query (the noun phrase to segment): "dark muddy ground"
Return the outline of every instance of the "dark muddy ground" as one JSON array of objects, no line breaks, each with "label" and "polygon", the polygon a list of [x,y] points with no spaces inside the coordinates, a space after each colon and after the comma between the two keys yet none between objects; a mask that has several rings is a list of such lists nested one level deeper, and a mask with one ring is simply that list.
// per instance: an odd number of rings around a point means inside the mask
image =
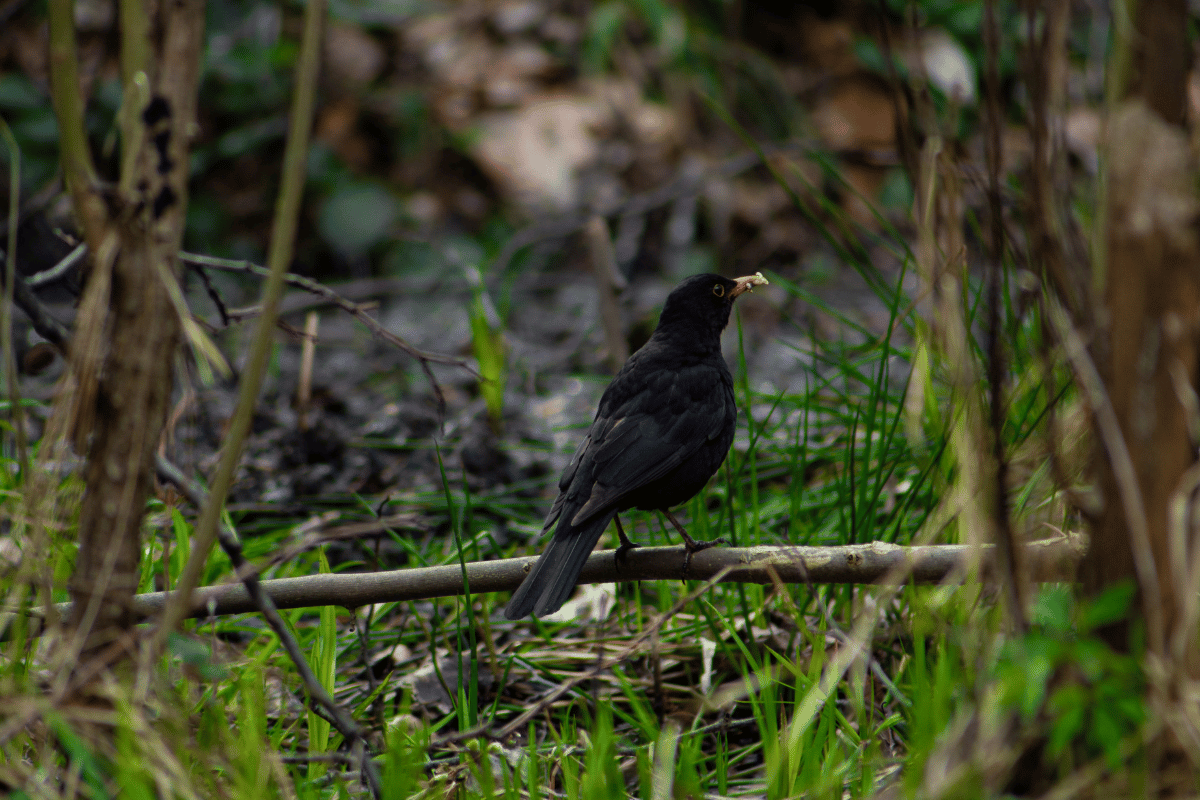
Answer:
[{"label": "dark muddy ground", "polygon": [[[446,404],[441,416],[432,384],[415,359],[377,337],[349,314],[295,288],[284,299],[284,329],[277,332],[277,356],[268,374],[239,475],[228,502],[241,520],[303,520],[332,507],[354,506],[352,515],[366,516],[386,499],[395,502],[442,490],[439,451],[451,482],[470,491],[521,500],[539,517],[553,497],[556,482],[611,375],[593,273],[582,263],[576,269],[523,273],[507,283],[489,283],[489,297],[503,297],[507,368],[503,423],[497,431],[490,422],[474,371],[453,365],[430,365]],[[820,272],[798,265],[781,276],[806,288],[828,306],[823,309],[791,294],[781,280],[740,299],[724,341],[725,355],[738,376],[739,323],[750,388],[764,398],[751,413],[765,415],[774,396],[811,390],[821,368],[812,351],[823,341],[863,336],[828,313],[835,310],[877,335],[890,323],[887,308],[848,266]],[[473,365],[469,312],[473,287],[462,268],[449,267],[437,275],[328,284],[354,302],[378,304],[371,312],[384,328],[421,350],[458,357]],[[204,381],[190,359],[186,379],[180,381],[167,454],[188,473],[209,473],[237,398],[236,378]],[[651,332],[660,306],[679,277],[646,273],[635,275],[618,299],[630,348],[636,348]],[[320,316],[305,429],[301,430],[297,396],[305,315],[315,310]],[[228,310],[255,303],[258,286],[242,277],[212,272],[210,282]],[[213,334],[237,372],[254,326],[244,322]],[[220,315],[201,282],[189,275],[189,300],[196,314],[219,326]],[[50,398],[61,363],[39,376],[26,378],[26,396]],[[893,258],[880,246],[877,263],[891,283],[900,276]],[[62,293],[48,297],[56,314],[69,321],[72,304]],[[738,440],[745,447],[744,425]]]}]

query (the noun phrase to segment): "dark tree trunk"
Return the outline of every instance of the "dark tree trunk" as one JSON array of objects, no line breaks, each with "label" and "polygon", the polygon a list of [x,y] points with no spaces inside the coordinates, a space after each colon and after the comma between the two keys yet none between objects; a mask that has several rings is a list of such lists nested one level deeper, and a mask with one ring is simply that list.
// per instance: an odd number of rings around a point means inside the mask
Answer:
[{"label": "dark tree trunk", "polygon": [[127,56],[139,36],[148,58],[150,97],[138,110],[144,133],[138,141],[122,143],[127,152],[120,188],[104,203],[107,219],[96,219],[96,203],[81,211],[93,259],[92,281],[111,279],[105,303],[102,287],[95,292],[96,303],[83,302],[71,356],[89,353],[102,365],[93,391],[85,391],[77,409],[79,442],[90,432],[79,531],[79,549],[71,589],[76,605],[69,625],[86,629],[84,652],[92,651],[118,637],[132,621],[131,605],[140,574],[140,533],[146,502],[153,488],[153,460],[170,406],[172,367],[180,337],[180,312],[187,312],[171,298],[179,296],[176,255],[182,242],[187,196],[188,136],[195,123],[199,59],[203,34],[203,2],[186,0],[160,5],[147,3],[142,20],[125,21],[122,46]]},{"label": "dark tree trunk", "polygon": [[[1171,505],[1187,471],[1196,461],[1188,422],[1197,387],[1198,343],[1196,320],[1200,317],[1200,250],[1196,234],[1195,164],[1182,126],[1189,66],[1186,9],[1182,0],[1159,0],[1138,5],[1127,97],[1114,109],[1108,124],[1109,181],[1107,185],[1103,274],[1103,315],[1098,316],[1093,353],[1119,426],[1121,443],[1098,425],[1094,469],[1105,507],[1091,532],[1091,547],[1079,570],[1086,594],[1095,595],[1125,578],[1138,581],[1141,613],[1151,649],[1163,650],[1173,635],[1187,578],[1179,569],[1191,547],[1178,548],[1192,537],[1171,524]],[[1118,625],[1106,633],[1111,643],[1122,649],[1128,646],[1128,625]]]}]

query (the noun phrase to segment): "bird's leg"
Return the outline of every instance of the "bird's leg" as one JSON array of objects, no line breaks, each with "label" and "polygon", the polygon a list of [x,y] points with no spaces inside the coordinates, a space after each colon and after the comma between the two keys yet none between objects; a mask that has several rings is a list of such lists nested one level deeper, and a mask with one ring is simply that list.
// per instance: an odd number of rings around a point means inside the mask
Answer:
[{"label": "bird's leg", "polygon": [[685,546],[689,553],[695,553],[710,548],[719,544],[728,544],[728,540],[723,537],[707,541],[697,541],[691,538],[683,526],[671,512],[664,510],[662,512],[680,534],[684,540]]},{"label": "bird's leg", "polygon": [[728,540],[723,537],[706,541],[697,541],[692,538],[673,514],[667,510],[662,510],[663,514],[678,531],[684,540],[686,552],[684,567],[684,577],[686,578],[693,554],[720,544],[728,544]]},{"label": "bird's leg", "polygon": [[620,543],[615,555],[616,562],[619,567],[629,551],[642,546],[631,541],[626,535],[620,522],[619,515],[614,516]]}]

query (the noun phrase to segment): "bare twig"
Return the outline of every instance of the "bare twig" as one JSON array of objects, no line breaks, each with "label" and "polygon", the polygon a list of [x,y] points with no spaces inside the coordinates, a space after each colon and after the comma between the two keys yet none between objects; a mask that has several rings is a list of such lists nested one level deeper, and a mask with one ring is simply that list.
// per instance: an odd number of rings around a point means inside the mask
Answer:
[{"label": "bare twig", "polygon": [[[383,327],[369,315],[367,306],[344,298],[332,289],[308,278],[290,273],[285,273],[284,280],[287,284],[318,296],[352,315],[382,339],[418,360],[455,366],[470,369],[469,361],[457,357],[423,351],[413,346]],[[268,277],[270,272],[266,268],[244,261],[236,261],[181,251],[180,259],[191,266]]]},{"label": "bare twig", "polygon": [[306,431],[309,426],[308,416],[312,393],[311,389],[312,373],[319,319],[319,315],[314,311],[310,311],[306,316],[304,339],[302,344],[300,369],[298,380],[296,404],[297,414],[297,426],[300,431]]},{"label": "bare twig", "polygon": [[[714,548],[694,554],[685,575],[689,579],[755,583],[865,584],[908,579],[918,583],[938,583],[955,574],[975,548],[969,545],[929,545],[906,547],[880,542],[836,547],[762,546],[743,548]],[[442,566],[356,574],[330,573],[260,582],[263,590],[280,609],[334,605],[352,609],[370,604],[462,595],[464,570],[457,564]],[[681,547],[642,547],[627,554],[617,568],[613,550],[592,553],[580,577],[580,584],[648,580],[683,580],[687,551]],[[1032,570],[1039,580],[1066,581],[1084,548],[1082,537],[1059,537],[1029,544],[1027,554]],[[472,593],[514,591],[537,560],[530,557],[466,563],[466,578]],[[197,588],[189,612],[194,616],[246,613],[258,610],[253,597],[239,583]],[[135,613],[148,617],[163,609],[173,593],[156,592],[138,595],[134,602]],[[985,545],[977,549],[990,558],[994,547]],[[70,604],[58,604],[60,614]]]},{"label": "bare twig", "polygon": [[[349,713],[342,709],[324,687],[313,671],[273,600],[259,579],[259,572],[245,560],[240,542],[234,533],[222,524],[218,529],[218,541],[239,575],[241,584],[233,584],[243,591],[255,610],[262,614],[292,660],[306,688],[312,708],[335,727],[352,747],[359,743],[366,750],[366,734]],[[156,459],[156,470],[177,486],[194,505],[203,508],[208,499],[207,493],[197,484],[189,479],[176,467],[164,458],[160,457]],[[368,754],[360,759],[360,768],[375,797],[380,797],[379,775]],[[193,610],[193,616],[206,616],[211,604],[205,603],[204,592],[195,592],[192,598],[196,605]],[[163,602],[158,609],[165,609],[170,604]]]},{"label": "bare twig", "polygon": [[55,318],[41,302],[25,282],[18,277],[13,286],[13,296],[15,304],[25,313],[37,333],[61,350],[65,352],[68,346],[71,335],[65,326]]},{"label": "bare twig", "polygon": [[87,245],[81,242],[75,248],[56,264],[50,268],[25,277],[24,280],[29,287],[34,289],[57,282],[70,274],[87,253]]}]

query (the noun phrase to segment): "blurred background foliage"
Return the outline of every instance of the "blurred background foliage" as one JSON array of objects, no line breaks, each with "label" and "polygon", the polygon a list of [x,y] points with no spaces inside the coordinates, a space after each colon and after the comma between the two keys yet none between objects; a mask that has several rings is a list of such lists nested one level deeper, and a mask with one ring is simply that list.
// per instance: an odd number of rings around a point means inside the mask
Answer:
[{"label": "blurred background foliage", "polygon": [[[977,122],[981,3],[775,3],[537,0],[446,3],[398,0],[385,3],[333,2],[325,43],[321,96],[297,270],[320,277],[402,274],[428,268],[413,242],[467,236],[492,254],[516,230],[546,214],[602,209],[684,175],[703,173],[726,156],[745,150],[740,135],[759,143],[802,141],[807,151],[789,162],[797,187],[842,203],[855,222],[874,229],[876,211],[906,213],[912,195],[894,157],[897,108],[887,82],[919,72],[941,107],[952,107],[961,141],[970,142]],[[301,10],[295,3],[210,2],[198,132],[194,145],[187,248],[208,254],[262,260],[276,184]],[[751,171],[721,190],[707,186],[689,232],[674,234],[687,247],[678,269],[689,271],[740,261],[795,273],[798,260],[819,269],[821,254],[795,225],[798,212],[764,171]],[[22,188],[28,198],[47,187],[57,173],[55,125],[47,94],[44,11],[38,2],[8,2],[0,42],[0,111],[16,133],[23,157]],[[93,147],[113,175],[118,88],[113,5],[104,0],[77,3]],[[618,256],[624,271],[658,267],[672,234],[630,233]],[[1013,2],[1004,2],[1000,76],[1012,90],[1025,23]],[[1092,34],[1076,30],[1072,43],[1086,49]],[[829,178],[829,164],[837,165],[844,183]],[[736,119],[743,131],[731,130],[723,115]],[[1019,124],[1020,104],[1006,106]]]}]

